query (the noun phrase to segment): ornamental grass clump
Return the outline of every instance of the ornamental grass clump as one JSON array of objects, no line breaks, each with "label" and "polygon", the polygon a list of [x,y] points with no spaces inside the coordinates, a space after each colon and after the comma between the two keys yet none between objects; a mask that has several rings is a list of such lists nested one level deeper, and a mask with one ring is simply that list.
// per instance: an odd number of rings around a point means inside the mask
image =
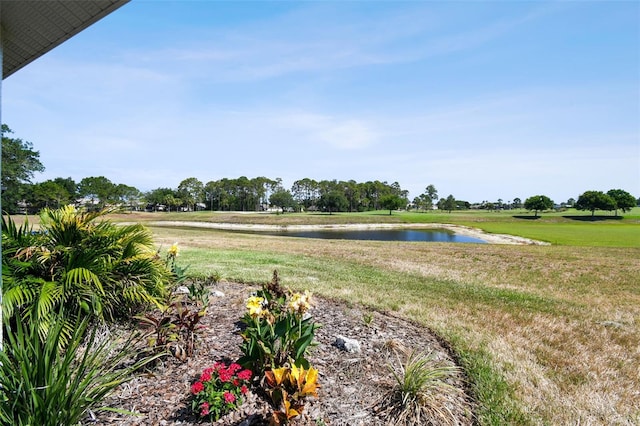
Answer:
[{"label": "ornamental grass clump", "polygon": [[242,333],[243,341],[241,348],[243,355],[239,361],[241,365],[252,370],[255,374],[262,375],[266,371],[281,367],[294,365],[308,368],[309,364],[306,358],[307,350],[313,342],[315,331],[318,327],[308,313],[311,306],[311,295],[308,291],[303,294],[286,291],[280,286],[277,271],[274,272],[272,281],[247,300],[247,311],[241,321],[247,326]]},{"label": "ornamental grass clump", "polygon": [[383,397],[378,407],[378,413],[390,425],[457,425],[457,418],[452,409],[460,406],[464,400],[460,398],[461,390],[445,382],[458,372],[458,367],[451,365],[438,364],[431,354],[413,351],[406,356],[404,363],[400,354],[396,352],[398,366],[388,365],[395,381],[394,387]]},{"label": "ornamental grass clump", "polygon": [[27,322],[18,316],[11,328],[4,324],[6,340],[0,355],[0,425],[23,426],[44,426],[77,425],[91,412],[118,411],[104,406],[103,400],[121,384],[131,380],[137,371],[157,357],[136,357],[137,335],[121,343],[106,339],[97,339],[96,328],[89,328],[89,319],[75,322],[68,335],[62,322],[57,322],[48,328],[45,338],[41,339],[37,318],[30,318]]},{"label": "ornamental grass clump", "polygon": [[247,369],[243,369],[238,363],[233,363],[228,366],[226,364],[217,362],[212,367],[204,369],[200,377],[191,387],[191,392],[193,396],[192,403],[192,409],[197,416],[212,421],[217,421],[224,415],[236,409],[241,405],[243,396],[249,391],[248,386],[252,377],[252,372]]}]

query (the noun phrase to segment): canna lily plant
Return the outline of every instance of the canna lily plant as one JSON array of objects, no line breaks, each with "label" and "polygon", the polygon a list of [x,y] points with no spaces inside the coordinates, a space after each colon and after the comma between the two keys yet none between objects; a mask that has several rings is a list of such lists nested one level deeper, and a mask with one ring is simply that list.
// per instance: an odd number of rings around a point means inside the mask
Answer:
[{"label": "canna lily plant", "polygon": [[283,290],[278,283],[277,273],[274,272],[274,279],[260,291],[248,299],[246,305],[247,310],[241,321],[247,326],[242,333],[243,341],[241,348],[243,355],[238,362],[244,367],[252,369],[257,375],[266,370],[271,370],[288,365],[300,365],[305,367],[309,366],[306,356],[308,348],[313,344],[315,330],[319,327],[308,314],[311,304],[311,295],[308,291],[302,294]]},{"label": "canna lily plant", "polygon": [[318,398],[317,391],[319,387],[318,381],[318,370],[312,367],[307,368],[294,366],[290,367],[282,367],[265,372],[265,383],[267,387],[267,391],[274,405],[278,410],[273,411],[270,424],[275,425],[287,424],[293,418],[297,417],[302,413],[304,406],[305,398],[312,396]]}]

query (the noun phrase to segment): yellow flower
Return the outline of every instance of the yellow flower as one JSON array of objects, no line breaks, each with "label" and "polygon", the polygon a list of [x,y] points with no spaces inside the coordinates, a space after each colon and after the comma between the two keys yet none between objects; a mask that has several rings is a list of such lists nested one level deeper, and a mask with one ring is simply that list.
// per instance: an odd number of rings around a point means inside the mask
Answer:
[{"label": "yellow flower", "polygon": [[263,312],[263,308],[264,298],[256,296],[251,296],[247,301],[246,307],[249,311],[249,314],[253,317],[260,316]]},{"label": "yellow flower", "polygon": [[177,257],[179,253],[179,249],[178,244],[176,241],[168,250],[168,255],[171,257]]},{"label": "yellow flower", "polygon": [[307,291],[303,294],[297,293],[293,294],[289,303],[289,307],[291,311],[296,313],[303,314],[311,307],[311,294]]}]

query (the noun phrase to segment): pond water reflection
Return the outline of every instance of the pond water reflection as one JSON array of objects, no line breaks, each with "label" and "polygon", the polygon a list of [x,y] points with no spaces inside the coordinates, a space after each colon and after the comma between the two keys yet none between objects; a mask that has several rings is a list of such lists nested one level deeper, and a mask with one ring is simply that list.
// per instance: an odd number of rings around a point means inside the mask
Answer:
[{"label": "pond water reflection", "polygon": [[309,238],[330,239],[366,240],[387,241],[429,242],[479,243],[486,243],[486,241],[468,236],[457,234],[451,231],[440,229],[436,230],[430,229],[370,229],[366,230],[316,230],[294,231],[260,231],[250,232],[266,235]]}]

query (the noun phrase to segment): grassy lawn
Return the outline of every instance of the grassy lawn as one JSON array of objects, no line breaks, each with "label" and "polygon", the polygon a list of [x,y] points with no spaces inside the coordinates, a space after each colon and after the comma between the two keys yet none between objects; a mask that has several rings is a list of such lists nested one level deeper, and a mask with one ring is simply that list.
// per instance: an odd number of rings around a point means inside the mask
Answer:
[{"label": "grassy lawn", "polygon": [[152,227],[159,245],[165,249],[176,240],[183,249],[178,261],[189,266],[189,273],[206,276],[216,272],[229,281],[262,282],[269,280],[273,269],[278,269],[285,285],[404,316],[430,328],[452,344],[470,378],[478,402],[481,425],[524,424],[640,424],[640,233],[640,210],[636,209],[619,220],[610,215],[591,222],[589,212],[542,213],[540,219],[523,218],[528,212],[393,213],[383,212],[356,214],[291,214],[283,215],[198,213],[123,215],[116,219],[152,222],[162,219],[171,220],[277,224],[407,222],[450,223],[477,227],[489,232],[506,233],[553,242],[551,246],[532,246],[325,240],[278,237],[190,228]]}]

